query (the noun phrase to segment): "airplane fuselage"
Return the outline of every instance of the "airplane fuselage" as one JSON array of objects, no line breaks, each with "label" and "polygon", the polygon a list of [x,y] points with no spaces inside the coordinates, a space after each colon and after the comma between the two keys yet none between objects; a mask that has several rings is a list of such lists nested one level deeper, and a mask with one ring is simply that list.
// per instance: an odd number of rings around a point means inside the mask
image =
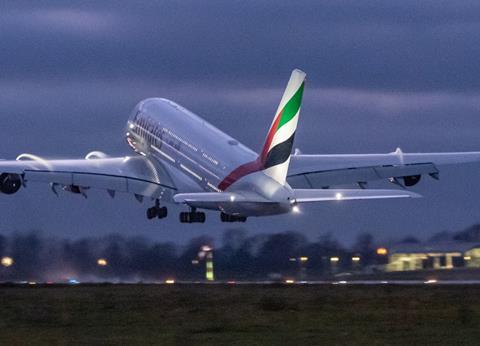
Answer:
[{"label": "airplane fuselage", "polygon": [[[198,192],[221,192],[225,190],[225,185],[230,192],[245,191],[263,197],[271,203],[250,203],[230,205],[227,203],[222,205],[205,203],[202,207],[208,209],[220,209],[229,214],[255,215],[278,214],[291,211],[291,204],[292,192],[288,185],[282,186],[269,177],[259,171],[255,171],[255,163],[258,158],[258,154],[193,113],[179,105],[169,100],[158,98],[151,98],[142,101],[135,107],[129,120],[127,126],[126,138],[129,145],[138,153],[170,166],[185,175],[191,183],[189,189],[195,188]],[[230,174],[245,165],[254,167],[243,174]]]}]

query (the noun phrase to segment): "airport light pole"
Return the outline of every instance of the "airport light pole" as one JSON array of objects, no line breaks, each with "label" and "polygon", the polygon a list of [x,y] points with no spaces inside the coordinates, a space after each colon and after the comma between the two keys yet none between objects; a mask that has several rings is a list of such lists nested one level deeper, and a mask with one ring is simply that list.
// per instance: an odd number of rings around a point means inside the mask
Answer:
[{"label": "airport light pole", "polygon": [[305,281],[307,276],[306,271],[306,265],[309,259],[307,256],[302,256],[298,257],[291,257],[290,256],[289,261],[294,262],[298,262],[299,266],[298,268],[299,274],[299,280]]},{"label": "airport light pole", "polygon": [[360,256],[356,255],[354,257],[353,255],[351,259],[352,263],[352,267],[356,272],[359,269],[360,265]]},{"label": "airport light pole", "polygon": [[336,274],[338,269],[338,266],[340,259],[338,256],[334,256],[330,257],[330,264],[331,272],[332,274]]},{"label": "airport light pole", "polygon": [[2,272],[6,274],[7,274],[7,268],[11,267],[14,263],[13,257],[5,256],[1,258],[0,263],[3,268],[4,268]]},{"label": "airport light pole", "polygon": [[104,258],[99,258],[97,261],[97,265],[101,267],[104,267],[108,265],[108,261]]},{"label": "airport light pole", "polygon": [[1,265],[4,267],[9,267],[13,265],[14,263],[13,258],[6,256],[1,258]]},{"label": "airport light pole", "polygon": [[192,260],[192,264],[198,264],[200,260],[205,260],[206,271],[205,276],[206,280],[209,281],[214,281],[213,255],[213,249],[211,246],[205,245],[201,247],[201,250],[198,254],[198,259]]},{"label": "airport light pole", "polygon": [[385,265],[388,263],[388,249],[384,247],[380,247],[376,249],[376,256],[377,254],[376,260],[376,264]]}]

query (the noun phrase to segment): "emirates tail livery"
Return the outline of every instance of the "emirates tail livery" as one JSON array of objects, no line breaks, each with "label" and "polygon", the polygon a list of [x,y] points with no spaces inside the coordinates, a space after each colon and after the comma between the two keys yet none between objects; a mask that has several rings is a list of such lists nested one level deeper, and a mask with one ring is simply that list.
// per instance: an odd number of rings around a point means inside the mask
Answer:
[{"label": "emirates tail livery", "polygon": [[[438,179],[440,165],[457,164],[480,161],[480,152],[407,154],[398,149],[390,154],[304,155],[291,153],[300,113],[306,73],[296,69],[292,73],[269,130],[262,151],[258,154],[183,107],[167,99],[151,98],[141,101],[134,109],[127,123],[126,141],[138,155],[122,157],[110,157],[100,152],[91,152],[83,159],[61,160],[48,160],[29,154],[19,155],[15,161],[0,160],[0,192],[12,194],[34,181],[48,183],[55,194],[65,191],[86,196],[90,188],[104,189],[113,198],[117,192],[132,193],[141,203],[144,198],[152,199],[152,206],[146,210],[148,219],[167,217],[167,209],[162,203],[176,203],[185,205],[189,210],[180,213],[180,223],[205,222],[205,213],[198,210],[207,209],[218,211],[222,222],[244,222],[248,216],[262,216],[296,212],[300,203],[351,200],[421,197],[405,188],[417,184],[423,175]],[[367,189],[367,182],[386,179],[402,188],[389,190]],[[336,189],[335,185],[357,184],[359,189]]]}]

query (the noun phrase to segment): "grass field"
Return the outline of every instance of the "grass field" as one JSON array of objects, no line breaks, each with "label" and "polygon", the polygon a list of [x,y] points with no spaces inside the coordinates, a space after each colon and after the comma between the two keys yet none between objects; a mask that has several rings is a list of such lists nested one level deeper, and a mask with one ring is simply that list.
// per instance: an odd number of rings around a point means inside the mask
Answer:
[{"label": "grass field", "polygon": [[382,344],[480,344],[480,286],[365,286],[323,285],[311,286],[291,285],[266,286],[180,285],[170,285],[121,285],[34,287],[0,287],[0,345],[25,344],[190,344],[245,344],[250,345],[273,344],[279,345]]}]

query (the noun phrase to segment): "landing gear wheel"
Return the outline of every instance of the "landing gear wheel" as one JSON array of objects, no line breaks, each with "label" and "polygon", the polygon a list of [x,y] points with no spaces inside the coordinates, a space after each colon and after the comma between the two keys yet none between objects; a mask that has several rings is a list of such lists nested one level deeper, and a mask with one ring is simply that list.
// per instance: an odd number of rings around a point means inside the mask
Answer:
[{"label": "landing gear wheel", "polygon": [[152,208],[148,208],[146,213],[147,219],[152,219],[156,217],[157,215],[157,208],[155,207],[150,207]]},{"label": "landing gear wheel", "polygon": [[246,216],[234,215],[228,214],[221,212],[220,217],[221,221],[224,222],[246,222],[247,217]]},{"label": "landing gear wheel", "polygon": [[168,209],[166,207],[162,207],[157,209],[157,217],[160,219],[167,217],[168,213]]},{"label": "landing gear wheel", "polygon": [[181,212],[179,215],[179,219],[181,223],[189,223],[190,219],[190,217],[188,216],[190,216],[188,212]]},{"label": "landing gear wheel", "polygon": [[197,212],[194,211],[190,212],[181,212],[179,215],[179,219],[181,223],[204,223],[206,219],[206,216],[204,212]]},{"label": "landing gear wheel", "polygon": [[194,213],[194,220],[195,220],[194,222],[200,223],[204,223],[206,218],[205,213],[203,212],[196,212],[198,213]]},{"label": "landing gear wheel", "polygon": [[166,207],[160,207],[160,204],[158,199],[156,200],[155,201],[155,206],[148,208],[146,212],[147,219],[149,219],[149,220],[157,217],[160,219],[164,218],[168,215],[168,211]]}]

